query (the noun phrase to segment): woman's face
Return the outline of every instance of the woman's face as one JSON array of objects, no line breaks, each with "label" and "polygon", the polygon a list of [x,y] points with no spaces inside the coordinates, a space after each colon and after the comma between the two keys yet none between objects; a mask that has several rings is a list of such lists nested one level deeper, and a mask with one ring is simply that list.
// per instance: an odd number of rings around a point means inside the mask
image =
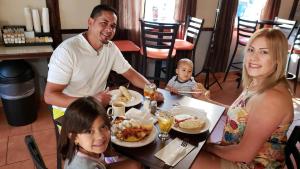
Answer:
[{"label": "woman's face", "polygon": [[275,71],[276,67],[276,61],[270,54],[270,50],[267,45],[266,39],[264,37],[260,37],[256,39],[255,39],[249,47],[246,52],[245,59],[245,65],[248,75],[254,79],[264,79],[270,75]]},{"label": "woman's face", "polygon": [[108,127],[109,126],[106,126],[103,119],[99,116],[94,120],[91,129],[84,133],[77,134],[75,141],[75,143],[79,144],[83,149],[89,152],[98,154],[103,153],[106,149],[110,140],[110,131]]}]

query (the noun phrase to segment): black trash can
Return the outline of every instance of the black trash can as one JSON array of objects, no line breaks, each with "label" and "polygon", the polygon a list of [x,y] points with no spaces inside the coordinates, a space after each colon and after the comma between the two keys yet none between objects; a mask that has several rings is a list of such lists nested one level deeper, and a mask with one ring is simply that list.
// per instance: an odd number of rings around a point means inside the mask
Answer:
[{"label": "black trash can", "polygon": [[23,60],[11,60],[5,61],[0,62],[0,93],[5,115],[9,124],[13,126],[20,126],[29,124],[35,121],[37,117],[37,111],[38,105],[37,100],[35,94],[34,71],[28,63]]}]

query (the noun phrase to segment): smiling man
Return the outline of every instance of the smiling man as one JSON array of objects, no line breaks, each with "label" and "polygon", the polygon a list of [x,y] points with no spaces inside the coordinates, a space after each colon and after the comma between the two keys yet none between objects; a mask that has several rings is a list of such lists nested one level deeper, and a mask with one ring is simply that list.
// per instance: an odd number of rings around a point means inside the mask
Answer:
[{"label": "smiling man", "polygon": [[[66,40],[57,47],[53,53],[50,60],[47,83],[44,98],[46,103],[54,106],[54,119],[62,116],[65,108],[78,97],[89,96],[93,96],[100,101],[103,105],[107,105],[111,98],[106,89],[107,80],[110,72],[114,71],[122,75],[138,88],[143,88],[146,83],[150,82],[136,71],[131,66],[124,58],[119,50],[114,43],[110,41],[115,34],[117,23],[117,12],[111,7],[104,5],[98,5],[93,10],[88,20],[88,29],[87,31]],[[158,96],[162,99],[162,96]]]}]

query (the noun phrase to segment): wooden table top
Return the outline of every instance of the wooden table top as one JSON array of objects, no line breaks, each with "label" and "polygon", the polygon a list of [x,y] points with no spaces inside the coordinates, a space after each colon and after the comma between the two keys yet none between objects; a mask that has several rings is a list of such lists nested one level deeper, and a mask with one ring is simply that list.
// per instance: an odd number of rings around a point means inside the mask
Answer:
[{"label": "wooden table top", "polygon": [[208,131],[204,133],[194,135],[181,133],[172,130],[170,133],[171,138],[164,143],[157,137],[154,142],[142,147],[134,148],[130,148],[118,146],[113,144],[117,151],[138,161],[151,168],[172,168],[164,164],[165,163],[153,155],[175,138],[178,137],[181,139],[185,138],[185,140],[187,139],[190,144],[196,146],[188,155],[177,164],[174,168],[178,169],[189,168],[200,151],[209,135],[212,131],[216,125],[223,113],[225,109],[224,107],[204,101],[185,96],[175,95],[171,95],[170,92],[163,89],[157,89],[164,95],[165,101],[158,106],[162,109],[169,110],[175,105],[179,105],[191,107],[204,110],[207,114],[207,118],[208,118],[210,122],[210,126]]},{"label": "wooden table top", "polygon": [[52,46],[48,45],[46,46],[25,46],[11,47],[7,47],[0,45],[0,60],[7,60],[22,59],[26,59],[45,58],[49,58],[52,54],[53,50]]}]

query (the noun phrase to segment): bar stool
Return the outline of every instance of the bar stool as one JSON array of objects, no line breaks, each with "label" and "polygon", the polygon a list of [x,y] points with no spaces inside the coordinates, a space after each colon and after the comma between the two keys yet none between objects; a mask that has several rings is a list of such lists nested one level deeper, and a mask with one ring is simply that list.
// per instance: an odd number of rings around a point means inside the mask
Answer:
[{"label": "bar stool", "polygon": [[[177,51],[179,54],[179,51],[182,55],[183,56],[187,56],[188,51],[189,52],[193,53],[191,55],[191,59],[195,64],[195,52],[198,41],[201,33],[202,27],[204,23],[204,19],[194,18],[196,17],[187,16],[186,22],[185,29],[184,39],[176,39],[175,42],[174,47]],[[193,69],[193,76],[195,72]],[[192,68],[195,69],[195,66]]]},{"label": "bar stool", "polygon": [[[294,84],[293,88],[294,92],[295,93],[296,93],[297,83],[299,71],[300,61],[300,31],[300,27],[299,27],[295,36],[294,41],[291,48],[290,48],[288,60],[286,72],[287,72],[287,76],[286,74],[288,80],[292,80]],[[294,73],[290,72],[289,70],[291,62],[292,61],[297,62],[296,72]]]},{"label": "bar stool", "polygon": [[[173,69],[173,60],[177,51],[174,48],[175,39],[179,28],[179,24],[175,23],[157,23],[140,20],[141,30],[142,48],[140,52],[143,57],[143,73],[146,78],[154,80],[157,86],[159,86],[159,81],[163,81],[167,83],[171,77]],[[154,76],[147,75],[147,59],[155,61],[155,69]],[[164,78],[161,78],[162,62],[166,62],[166,73]]]},{"label": "bar stool", "polygon": [[[235,65],[240,65],[244,62],[241,61],[237,62],[233,62],[235,57],[236,52],[238,47],[238,45],[245,46],[246,46],[252,34],[256,31],[258,22],[256,19],[256,21],[243,19],[239,17],[238,16],[237,34],[237,38],[235,48],[226,71],[225,74],[223,81],[224,82],[226,81],[228,73],[229,73],[231,67],[235,68],[239,70],[242,70],[242,68]],[[240,83],[241,78],[239,78],[238,81],[238,88]]]}]

